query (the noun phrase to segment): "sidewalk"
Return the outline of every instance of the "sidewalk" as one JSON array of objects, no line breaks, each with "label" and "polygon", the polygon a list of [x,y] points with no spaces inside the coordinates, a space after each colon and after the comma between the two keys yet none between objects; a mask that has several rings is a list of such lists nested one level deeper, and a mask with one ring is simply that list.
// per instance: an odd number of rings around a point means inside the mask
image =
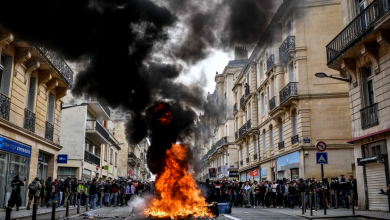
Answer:
[{"label": "sidewalk", "polygon": [[363,217],[373,219],[388,219],[390,220],[390,214],[389,212],[379,211],[373,211],[355,210],[355,214],[354,216],[351,209],[327,209],[327,215],[324,215],[324,211],[323,209],[315,211],[313,209],[313,216],[310,216],[310,209],[307,209],[305,214],[302,215],[302,209],[292,209],[288,208],[280,209],[271,208],[267,208],[266,210],[278,213],[286,214],[287,215],[303,217],[309,219],[332,218],[336,218],[359,217]]},{"label": "sidewalk", "polygon": [[[26,209],[26,207],[20,207],[20,210],[18,211],[17,212],[15,206],[12,210],[11,215],[11,219],[24,218],[31,216],[32,216],[32,208],[29,210]],[[53,212],[52,211],[52,207],[47,208],[45,207],[39,207],[37,211],[37,216],[42,215]],[[65,216],[66,208],[64,207],[59,207],[56,209],[56,213],[63,213],[63,216]],[[0,214],[0,219],[5,219],[6,214],[5,209],[1,209]],[[85,207],[80,207],[80,213],[82,213],[86,211],[86,207],[84,206]],[[72,210],[76,211],[76,207],[70,206],[72,207],[69,208],[71,213],[71,209]]]}]

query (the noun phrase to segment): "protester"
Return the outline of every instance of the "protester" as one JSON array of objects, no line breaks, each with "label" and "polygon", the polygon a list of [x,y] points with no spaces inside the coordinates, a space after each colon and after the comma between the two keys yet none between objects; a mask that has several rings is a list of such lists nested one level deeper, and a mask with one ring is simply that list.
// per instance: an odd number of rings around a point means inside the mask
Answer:
[{"label": "protester", "polygon": [[[112,205],[113,203],[113,207],[115,207],[117,204],[117,200],[119,192],[119,190],[120,190],[118,185],[116,181],[115,179],[111,185],[111,196],[110,201]],[[110,205],[111,204],[107,205],[110,206]]]},{"label": "protester", "polygon": [[[91,209],[95,209],[95,205],[97,201],[98,197],[97,195],[98,191],[98,188],[96,184],[96,179],[93,179],[92,184],[89,185],[88,191],[89,201],[90,199],[89,203],[91,204],[89,204]],[[90,182],[89,180],[88,182]]]},{"label": "protester", "polygon": [[[34,200],[34,203],[39,203],[40,191],[42,187],[41,186],[38,178],[36,178],[29,184],[28,189],[28,195],[29,199],[27,208],[25,209],[30,210],[30,206],[32,201]],[[38,206],[37,207],[38,209]]]},{"label": "protester", "polygon": [[19,208],[22,204],[22,200],[20,195],[21,189],[20,187],[25,185],[26,184],[19,179],[19,175],[17,175],[13,178],[15,179],[11,181],[11,188],[12,190],[11,195],[8,202],[8,207],[12,207],[11,208],[15,205],[16,205],[16,211],[19,211]]},{"label": "protester", "polygon": [[45,187],[46,189],[45,183],[43,179],[40,180],[41,189],[39,189],[39,193],[40,201],[39,201],[38,202],[38,204],[39,206],[39,202],[40,202],[41,202],[41,207],[43,207],[45,202],[44,201],[46,193]]},{"label": "protester", "polygon": [[111,187],[111,185],[110,180],[106,180],[106,183],[104,185],[104,200],[105,206],[109,206],[110,204]]}]

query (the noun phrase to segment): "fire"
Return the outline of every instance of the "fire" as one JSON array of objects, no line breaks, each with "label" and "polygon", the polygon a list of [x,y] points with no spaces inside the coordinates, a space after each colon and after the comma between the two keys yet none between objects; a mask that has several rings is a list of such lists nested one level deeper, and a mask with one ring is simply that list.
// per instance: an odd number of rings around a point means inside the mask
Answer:
[{"label": "fire", "polygon": [[145,211],[145,214],[156,217],[171,217],[171,219],[176,219],[181,216],[184,217],[188,216],[201,217],[212,217],[207,208],[207,204],[201,195],[201,191],[196,188],[196,184],[192,176],[187,173],[187,167],[182,167],[179,162],[181,162],[185,159],[188,145],[172,144],[172,148],[167,150],[164,162],[165,170],[158,178],[155,184],[155,189],[161,193],[161,199],[154,199],[151,203],[150,208]]},{"label": "fire", "polygon": [[[162,125],[166,125],[170,124],[173,118],[173,117],[170,111],[166,112],[158,119],[161,123]],[[154,110],[154,112],[156,112],[160,110],[162,110],[162,109],[167,107],[166,104],[162,103],[160,103]]]}]

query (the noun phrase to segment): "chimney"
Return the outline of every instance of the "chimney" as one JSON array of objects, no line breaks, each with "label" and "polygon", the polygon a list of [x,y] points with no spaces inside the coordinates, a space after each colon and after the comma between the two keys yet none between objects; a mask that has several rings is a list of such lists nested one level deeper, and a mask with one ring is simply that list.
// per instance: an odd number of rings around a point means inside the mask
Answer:
[{"label": "chimney", "polygon": [[235,49],[235,60],[241,60],[248,59],[248,52],[245,46],[236,46]]}]

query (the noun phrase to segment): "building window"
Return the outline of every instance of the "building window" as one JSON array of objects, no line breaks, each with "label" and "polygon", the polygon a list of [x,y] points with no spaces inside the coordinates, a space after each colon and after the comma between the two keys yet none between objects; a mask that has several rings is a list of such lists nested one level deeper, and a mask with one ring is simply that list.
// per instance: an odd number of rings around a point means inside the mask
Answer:
[{"label": "building window", "polygon": [[246,150],[247,154],[247,158],[249,158],[249,142],[247,142]]},{"label": "building window", "polygon": [[255,137],[253,143],[254,141],[254,154],[257,154],[257,141]]},{"label": "building window", "polygon": [[117,167],[117,159],[118,155],[117,157],[117,152],[115,152],[115,167]]},{"label": "building window", "polygon": [[292,136],[294,136],[298,134],[297,129],[297,119],[296,114],[295,116],[291,118],[292,122]]},{"label": "building window", "polygon": [[55,124],[53,123],[54,119],[54,110],[55,100],[55,96],[54,94],[50,94],[48,99],[47,106],[47,115],[46,120],[52,124]]},{"label": "building window", "polygon": [[374,76],[372,75],[372,71],[371,67],[367,67],[369,68],[362,68],[361,71],[362,80],[363,94],[363,98],[364,106],[367,107],[372,105],[375,103],[374,86],[373,80]]},{"label": "building window", "polygon": [[364,10],[366,5],[365,0],[355,0],[356,2],[356,12],[358,16],[363,10]]},{"label": "building window", "polygon": [[283,137],[283,125],[282,122],[279,126],[279,142],[282,142],[284,140]]},{"label": "building window", "polygon": [[378,155],[385,154],[387,153],[387,149],[386,142],[384,141],[380,141],[378,142],[372,143],[365,145],[362,146],[362,153],[363,157],[374,157]]},{"label": "building window", "polygon": [[28,90],[27,101],[27,107],[30,111],[34,112],[35,95],[36,89],[36,85],[37,79],[34,77],[30,77]]},{"label": "building window", "polygon": [[265,154],[266,150],[266,135],[264,131],[262,136],[263,146],[263,151]]},{"label": "building window", "polygon": [[110,149],[110,163],[112,166],[113,162],[113,149]]},{"label": "building window", "polygon": [[269,51],[268,51],[270,56],[273,55],[273,43],[272,39],[270,39],[269,44]]},{"label": "building window", "polygon": [[288,66],[289,78],[289,82],[295,82],[294,70],[294,66],[292,61]]},{"label": "building window", "polygon": [[265,113],[265,104],[264,95],[262,92],[261,97],[261,112],[263,116]]},{"label": "building window", "polygon": [[10,85],[11,81],[12,71],[12,64],[13,60],[12,57],[10,57],[4,56],[1,52],[1,48],[0,50],[0,92],[8,96],[9,96]]},{"label": "building window", "polygon": [[92,153],[92,146],[91,148],[92,144],[87,140],[85,140],[85,150]]},{"label": "building window", "polygon": [[269,135],[270,149],[274,148],[273,147],[273,133],[272,126],[269,131]]},{"label": "building window", "polygon": [[287,36],[292,36],[292,25],[290,20],[286,25],[286,32]]},{"label": "building window", "polygon": [[97,156],[100,157],[100,148],[98,146],[94,145],[93,144],[93,148],[92,153]]},{"label": "building window", "polygon": [[240,156],[242,162],[243,159],[243,149],[240,150]]},{"label": "building window", "polygon": [[107,154],[108,156],[108,147],[109,149],[108,145],[104,145],[104,160],[107,161],[107,156],[108,158]]}]

